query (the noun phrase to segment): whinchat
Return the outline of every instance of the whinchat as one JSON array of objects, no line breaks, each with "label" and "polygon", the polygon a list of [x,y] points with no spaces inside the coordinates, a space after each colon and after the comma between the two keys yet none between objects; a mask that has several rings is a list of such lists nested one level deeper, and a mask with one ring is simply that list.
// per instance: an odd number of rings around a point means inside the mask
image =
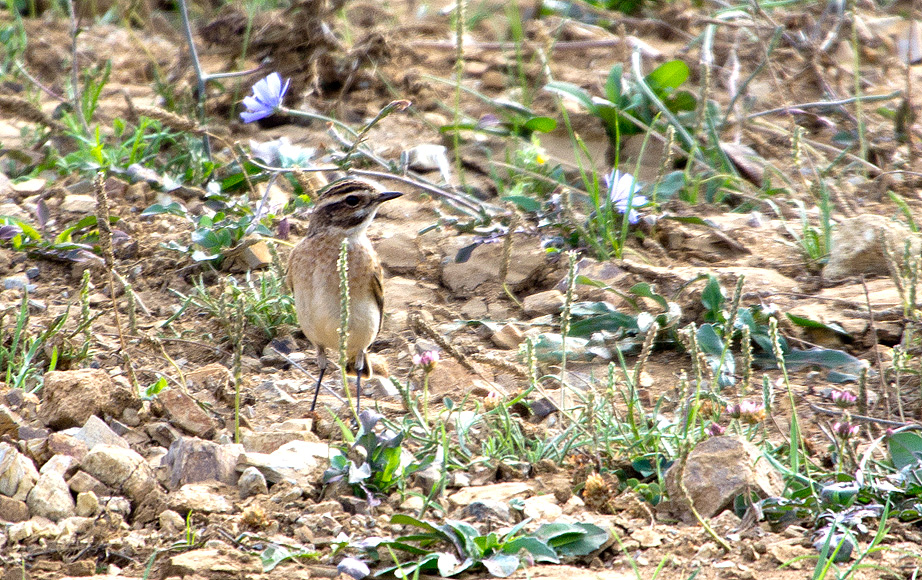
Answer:
[{"label": "whinchat", "polygon": [[383,276],[381,264],[366,232],[381,203],[400,197],[401,192],[383,191],[375,182],[354,178],[345,178],[332,183],[318,193],[315,209],[310,216],[306,235],[293,249],[289,258],[287,282],[293,293],[298,321],[306,337],[317,348],[317,361],[320,371],[311,408],[315,408],[322,380],[328,365],[326,349],[338,351],[341,316],[340,276],[337,264],[344,239],[348,240],[347,255],[349,298],[348,336],[346,349],[347,369],[356,373],[356,407],[359,411],[362,374],[371,377],[371,365],[365,365],[366,350],[380,331],[383,319]]}]

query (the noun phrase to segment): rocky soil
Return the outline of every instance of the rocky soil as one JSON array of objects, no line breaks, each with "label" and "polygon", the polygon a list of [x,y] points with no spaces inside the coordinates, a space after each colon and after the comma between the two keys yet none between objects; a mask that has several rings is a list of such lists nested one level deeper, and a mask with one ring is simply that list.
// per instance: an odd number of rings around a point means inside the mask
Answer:
[{"label": "rocky soil", "polygon": [[[177,216],[141,216],[151,204],[180,199],[193,213],[204,211],[202,191],[191,187],[167,193],[149,183],[113,173],[105,183],[113,215],[119,216],[115,266],[137,293],[136,331],[128,331],[129,302],[117,284],[118,328],[105,269],[98,259],[53,259],[0,246],[2,339],[7,342],[27,288],[30,331],[39,334],[70,308],[65,328],[74,329],[84,271],[90,271],[90,355],[72,364],[66,359],[24,389],[0,384],[0,560],[4,578],[257,578],[336,577],[346,543],[409,532],[390,520],[395,513],[417,514],[440,476],[438,465],[412,476],[405,493],[394,492],[377,506],[320,481],[342,436],[334,418],[350,416],[338,397],[322,391],[319,414],[308,413],[315,378],[312,351],[292,321],[273,327],[274,339],[255,325],[243,330],[240,442],[234,442],[235,338],[227,325],[187,299],[199,284],[217,298],[235,283],[274,274],[270,256],[255,249],[253,272],[213,270],[166,246],[189,243],[191,227]],[[676,218],[644,221],[621,260],[598,261],[589,250],[579,254],[577,273],[621,292],[645,281],[680,304],[684,323],[699,320],[702,275],[714,275],[729,294],[744,275],[743,302],[841,327],[841,333],[781,324],[791,342],[845,350],[871,366],[872,415],[904,424],[920,422],[919,378],[896,387],[887,381],[894,350],[913,323],[907,320],[886,252],[918,236],[895,219],[903,214],[885,193],[895,191],[915,216],[920,210],[916,176],[890,172],[907,166],[908,148],[893,139],[893,123],[875,112],[867,119],[874,169],[830,175],[837,227],[826,269],[803,258],[791,234],[798,200],[817,218],[808,177],[785,200],[756,199],[762,176],[790,165],[789,115],[724,137],[751,147],[745,155],[757,173],[749,206],[669,203],[658,213]],[[586,461],[575,453],[562,462],[472,461],[468,470],[453,471],[426,518],[466,520],[486,532],[531,519],[528,529],[554,521],[593,523],[611,532],[609,540],[586,557],[518,570],[520,578],[655,578],[688,578],[791,579],[811,575],[816,555],[812,523],[803,519],[778,525],[733,514],[732,499],[748,490],[764,497],[783,495],[784,482],[745,438],[728,434],[703,441],[684,461],[684,493],[674,470],[664,478],[667,500],[654,506],[632,489],[617,493],[617,481],[600,481],[601,496],[588,494]],[[366,403],[396,421],[408,412],[389,375],[421,392],[422,375],[411,363],[414,353],[441,350],[427,387],[434,414],[443,413],[445,396],[469,410],[522,394],[528,382],[519,350],[526,338],[557,331],[566,293],[567,257],[547,250],[547,231],[524,219],[508,244],[454,227],[452,208],[432,193],[405,186],[406,195],[383,206],[370,232],[386,271],[384,329],[371,349],[376,372]],[[246,67],[265,61],[292,81],[289,107],[310,106],[351,123],[366,121],[395,97],[410,99],[414,106],[372,128],[366,142],[381,158],[394,159],[417,146],[442,143],[437,129],[451,120],[452,88],[430,77],[450,77],[455,63],[449,18],[437,6],[349,4],[344,11],[350,42],[318,56],[318,44],[293,45],[289,28],[275,38],[265,31],[285,24],[284,12],[260,14]],[[708,12],[677,1],[606,28],[560,18],[526,19],[530,52],[523,75],[542,87],[539,49],[551,35],[561,43],[546,55],[553,76],[599,93],[612,64],[630,61],[631,46],[642,46],[649,68],[677,57],[695,67],[699,51],[688,44],[710,21]],[[129,114],[125,95],[136,105],[164,105],[153,89],[153,69],[168,74],[177,95],[190,95],[194,82],[172,14],[150,8],[137,28],[85,22],[77,47],[82,67],[112,59],[112,75],[101,96],[97,122],[106,130]],[[824,99],[817,76],[846,96],[852,81],[847,34],[818,60],[785,44],[786,65],[769,65],[778,79],[751,83],[757,111]],[[51,215],[44,227],[54,233],[96,210],[89,179],[47,171],[36,179],[11,181],[0,173],[0,213],[34,222],[41,203]],[[322,123],[227,122],[230,106],[250,85],[212,89],[207,104],[217,132],[241,144],[287,138],[294,145],[330,152],[338,147]],[[464,79],[491,97],[522,97],[507,74],[516,62],[495,16],[470,29]],[[866,95],[902,89],[906,75],[894,49],[902,29],[859,2]],[[797,415],[812,459],[828,467],[836,461],[827,432],[834,418],[825,375],[808,369],[790,373]],[[39,81],[63,93],[71,46],[68,20],[50,12],[25,22],[30,41],[23,62]],[[654,351],[642,372],[640,398],[671,418],[683,413],[681,381],[693,373],[692,360],[677,349]],[[881,548],[852,578],[913,577],[920,571],[919,523],[893,521]],[[466,180],[485,202],[501,208],[493,177],[509,143],[479,136],[461,144]],[[197,38],[207,70],[230,70],[240,55],[225,40],[238,31],[240,12],[201,13]],[[826,148],[848,113],[805,108],[795,120],[807,129],[817,167],[837,157]],[[30,142],[27,120],[0,118],[0,162],[36,163],[44,151]],[[763,59],[722,32],[718,44],[727,63],[712,87],[716,101],[727,104],[731,52],[750,73]],[[602,392],[609,360],[568,361],[567,378],[582,394]],[[792,411],[778,370],[767,371],[779,401],[764,430],[773,445],[787,440]],[[605,135],[597,120],[567,102],[573,125],[596,155],[590,162],[606,171]],[[558,434],[568,421],[551,407],[545,413],[521,414],[521,430],[536,440]],[[817,44],[830,24],[815,6],[801,13],[777,15],[788,32],[807,29]],[[578,174],[563,128],[541,139],[550,161]],[[285,562],[266,573],[258,556],[270,546],[318,554],[317,558]],[[618,294],[586,283],[575,288],[576,299],[630,307]],[[303,208],[290,217],[291,240],[278,243],[281,261],[305,227]],[[732,550],[724,551],[690,513],[686,496]],[[132,388],[132,372],[144,387],[166,376],[168,386],[150,398]],[[492,109],[466,94],[462,108],[475,120]],[[536,91],[533,108],[557,117],[551,95]],[[655,178],[660,159],[647,156],[638,165],[642,179]],[[56,346],[73,353],[86,339],[81,331]],[[887,427],[869,424],[858,453]],[[543,381],[549,400],[559,400],[557,381]],[[279,180],[277,195],[290,200],[293,188]],[[466,261],[456,261],[459,250],[477,244]],[[558,365],[541,363],[542,375],[560,373]],[[45,95],[41,107],[51,114],[57,104]],[[34,156],[30,162],[8,154],[15,150]],[[438,169],[420,171],[438,183]],[[622,167],[638,162],[624,151]],[[47,367],[50,351],[35,354]]]}]

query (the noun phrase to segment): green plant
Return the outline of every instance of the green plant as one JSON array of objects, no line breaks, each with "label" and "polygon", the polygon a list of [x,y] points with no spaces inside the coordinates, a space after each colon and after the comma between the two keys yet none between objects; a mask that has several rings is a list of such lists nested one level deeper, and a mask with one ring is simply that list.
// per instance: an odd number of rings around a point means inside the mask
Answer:
[{"label": "green plant", "polygon": [[186,207],[178,202],[172,202],[167,205],[155,204],[144,210],[141,216],[152,216],[168,214],[185,218],[193,228],[190,246],[173,241],[164,247],[187,254],[196,262],[209,262],[218,268],[232,250],[240,251],[240,245],[248,235],[271,236],[271,232],[264,222],[268,222],[276,217],[272,215],[261,216],[261,207],[255,211],[251,208],[245,195],[231,195],[219,193],[211,193],[206,200],[207,212],[197,216],[188,211]]},{"label": "green plant", "polygon": [[[361,545],[372,560],[396,559],[395,550],[410,554],[418,558],[379,571],[376,575],[393,574],[400,578],[407,578],[414,574],[434,572],[445,578],[484,568],[491,576],[506,577],[514,573],[525,561],[559,563],[561,558],[583,556],[591,553],[603,545],[610,537],[607,531],[593,524],[581,523],[572,524],[558,523],[544,523],[532,534],[521,533],[528,520],[520,523],[502,535],[491,532],[485,535],[467,523],[449,520],[439,526],[407,515],[397,514],[391,518],[391,523],[416,527],[422,532],[389,540],[364,541]],[[437,545],[449,546],[449,551],[433,549]]]},{"label": "green plant", "polygon": [[330,458],[331,466],[323,475],[323,484],[345,481],[357,496],[365,498],[370,502],[376,502],[376,495],[386,495],[406,477],[416,471],[426,467],[432,462],[431,458],[420,463],[405,464],[402,456],[403,452],[402,445],[405,436],[403,432],[398,433],[385,429],[379,433],[374,429],[384,416],[366,408],[358,415],[359,429],[355,436],[341,424],[347,445],[340,448],[339,453]]},{"label": "green plant", "polygon": [[[70,302],[64,312],[53,319],[41,332],[35,333],[30,327],[29,298],[28,291],[24,291],[18,309],[10,308],[0,313],[0,370],[4,375],[4,382],[11,388],[27,389],[31,392],[41,388],[43,374],[60,366],[66,368],[85,359],[90,353],[90,342],[82,339],[85,332],[99,314],[90,317],[86,313],[78,320],[75,330],[65,330],[65,325],[69,317],[71,306]],[[9,314],[14,314],[12,327],[7,326],[6,321]]]},{"label": "green plant", "polygon": [[263,272],[257,279],[250,271],[246,273],[242,281],[233,276],[224,277],[224,287],[216,293],[199,277],[194,283],[192,292],[187,295],[173,291],[184,302],[180,312],[173,316],[178,316],[190,306],[198,307],[218,322],[226,336],[233,336],[236,318],[236,308],[239,303],[242,307],[247,326],[258,328],[266,340],[272,340],[280,327],[293,326],[297,323],[294,311],[293,299],[284,287],[284,282],[275,271]]},{"label": "green plant", "polygon": [[[687,80],[690,70],[683,61],[675,60],[664,63],[641,80],[627,83],[623,80],[623,68],[620,64],[612,67],[606,80],[604,97],[595,96],[578,86],[567,82],[554,81],[546,85],[545,89],[560,95],[575,98],[590,114],[601,119],[613,151],[617,153],[620,149],[622,137],[643,133],[646,129],[636,123],[635,119],[647,127],[653,126],[660,111],[655,101],[639,86],[642,82],[673,114],[693,113],[697,107],[697,101],[691,93],[677,90]],[[694,119],[685,114],[683,123],[690,127]]]}]

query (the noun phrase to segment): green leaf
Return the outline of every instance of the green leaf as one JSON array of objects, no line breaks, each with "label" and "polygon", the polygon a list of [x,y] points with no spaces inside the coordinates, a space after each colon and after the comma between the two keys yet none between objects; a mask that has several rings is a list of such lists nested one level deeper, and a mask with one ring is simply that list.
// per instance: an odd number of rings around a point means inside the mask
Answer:
[{"label": "green leaf", "polygon": [[668,302],[666,298],[655,292],[654,287],[648,283],[643,282],[636,284],[630,288],[628,292],[634,295],[641,297],[652,299],[664,309],[668,309]]},{"label": "green leaf", "polygon": [[499,553],[485,559],[481,562],[487,569],[490,574],[496,577],[504,578],[512,575],[518,568],[520,564],[519,558],[515,555]]},{"label": "green leaf", "polygon": [[145,395],[148,399],[160,393],[168,384],[167,379],[162,375],[156,382],[147,387],[145,391]]},{"label": "green leaf", "polygon": [[814,366],[846,372],[852,372],[856,374],[860,371],[864,363],[859,359],[840,350],[817,348],[802,350],[793,349],[785,354],[785,362],[789,370],[796,370],[806,367]]},{"label": "green leaf", "polygon": [[414,526],[422,529],[434,534],[443,535],[443,533],[431,524],[408,515],[404,514],[396,514],[391,518],[390,523],[394,524]]},{"label": "green leaf", "polygon": [[850,335],[840,326],[836,324],[827,324],[791,314],[786,312],[786,315],[794,324],[805,328],[825,330],[843,337],[850,337]]},{"label": "green leaf", "polygon": [[685,186],[685,171],[676,170],[665,175],[656,188],[656,200],[661,202],[669,200],[676,196]]},{"label": "green leaf", "polygon": [[895,467],[901,470],[909,466],[919,464],[922,459],[922,436],[916,433],[908,432],[900,432],[889,437],[887,441],[888,448]]},{"label": "green leaf", "polygon": [[620,64],[615,64],[610,70],[606,81],[605,88],[606,97],[613,103],[618,104],[621,99],[622,93],[622,85],[621,80],[623,72],[623,66]]},{"label": "green leaf", "polygon": [[689,68],[683,61],[677,60],[672,60],[661,65],[644,78],[647,83],[654,92],[661,93],[667,89],[674,90],[684,83],[688,79],[690,72]]},{"label": "green leaf", "polygon": [[583,556],[591,553],[598,549],[608,541],[609,533],[604,529],[593,524],[581,523],[572,524],[560,523],[551,523],[540,526],[534,535],[555,549],[559,556]]},{"label": "green leaf", "polygon": [[187,213],[186,209],[182,205],[177,202],[173,202],[167,205],[156,204],[151,205],[141,213],[142,217],[166,214],[177,215],[175,216],[186,217]]},{"label": "green leaf", "polygon": [[536,117],[531,117],[528,121],[524,123],[523,128],[529,131],[536,131],[546,133],[554,131],[557,126],[557,122],[555,119],[548,117],[538,116]]},{"label": "green leaf", "polygon": [[566,97],[570,97],[576,100],[591,113],[595,112],[596,108],[591,96],[580,87],[574,84],[560,81],[554,81],[545,85],[544,90]]},{"label": "green leaf", "polygon": [[707,284],[702,292],[701,301],[707,311],[705,319],[709,322],[722,322],[723,318],[721,310],[726,299],[723,293],[718,280],[713,275],[709,275]]},{"label": "green leaf", "polygon": [[502,551],[507,554],[517,554],[524,550],[526,551],[534,558],[535,562],[559,563],[559,559],[556,552],[543,541],[535,537],[528,536],[514,539],[507,542],[503,545]]}]

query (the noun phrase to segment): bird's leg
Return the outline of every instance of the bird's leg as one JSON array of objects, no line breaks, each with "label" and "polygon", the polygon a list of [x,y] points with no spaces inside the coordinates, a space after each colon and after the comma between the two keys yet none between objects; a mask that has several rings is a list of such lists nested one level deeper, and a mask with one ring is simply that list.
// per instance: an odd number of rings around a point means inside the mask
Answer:
[{"label": "bird's leg", "polygon": [[356,416],[360,411],[361,376],[364,365],[364,358],[365,354],[364,351],[359,351],[356,357],[355,365],[356,375]]},{"label": "bird's leg", "polygon": [[316,361],[320,371],[316,385],[313,400],[310,411],[313,412],[317,403],[320,388],[322,380],[328,365],[327,359],[325,355],[325,349],[318,346],[317,349],[317,357]]}]

